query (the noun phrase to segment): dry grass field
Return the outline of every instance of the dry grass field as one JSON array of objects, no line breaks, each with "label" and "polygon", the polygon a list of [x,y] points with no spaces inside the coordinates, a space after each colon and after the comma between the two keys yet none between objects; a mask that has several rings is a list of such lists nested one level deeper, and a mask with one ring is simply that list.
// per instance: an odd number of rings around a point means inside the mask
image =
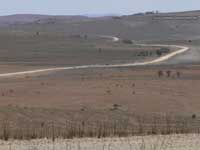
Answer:
[{"label": "dry grass field", "polygon": [[[190,133],[199,132],[199,78],[199,65],[195,66],[176,67],[172,68],[167,66],[164,67],[162,77],[158,78],[158,70],[162,70],[163,67],[147,67],[104,69],[93,69],[79,70],[61,71],[49,74],[45,74],[29,76],[22,76],[14,78],[4,78],[0,79],[1,84],[0,89],[1,96],[0,111],[2,127],[1,138],[5,136],[4,130],[12,138],[25,138],[61,137],[67,138],[78,137],[93,137],[122,136],[146,134]],[[171,76],[167,77],[166,71],[171,70]],[[177,78],[177,72],[180,72],[180,76]]]},{"label": "dry grass field", "polygon": [[[155,150],[195,150],[199,147],[200,119],[200,106],[199,99],[200,81],[199,20],[187,21],[153,20],[154,15],[138,15],[123,16],[117,19],[112,17],[104,18],[64,17],[38,16],[17,16],[0,17],[0,74],[58,67],[66,67],[98,64],[103,65],[131,63],[153,60],[162,55],[158,51],[164,47],[146,46],[139,46],[134,43],[168,44],[188,46],[190,50],[167,61],[154,65],[128,67],[76,69],[28,74],[18,76],[0,77],[0,140],[0,149],[5,150],[74,150],[96,150],[100,149],[107,150],[117,149]],[[102,38],[101,35],[111,35],[121,37],[120,41],[114,42],[107,38]],[[199,11],[182,13],[186,15],[199,14]],[[167,49],[168,53],[176,49]],[[170,15],[182,15],[178,13]],[[22,17],[24,22],[20,22]]]},{"label": "dry grass field", "polygon": [[[93,69],[62,71],[51,73],[45,73],[38,75],[27,75],[19,77],[5,78],[0,79],[1,83],[0,87],[2,100],[0,104],[2,106],[9,105],[30,107],[59,108],[68,109],[72,108],[77,110],[82,107],[97,109],[103,110],[109,109],[114,104],[120,105],[121,109],[124,110],[141,113],[143,112],[150,113],[177,113],[181,112],[188,113],[198,113],[199,79],[199,66],[187,66],[189,67],[173,68],[165,67],[163,70],[164,74],[160,79],[158,76],[158,71],[163,69],[159,67],[129,68],[101,69]],[[166,71],[171,70],[171,76],[167,77]],[[180,77],[177,77],[177,72],[181,73]],[[14,92],[9,93],[9,89]]]}]

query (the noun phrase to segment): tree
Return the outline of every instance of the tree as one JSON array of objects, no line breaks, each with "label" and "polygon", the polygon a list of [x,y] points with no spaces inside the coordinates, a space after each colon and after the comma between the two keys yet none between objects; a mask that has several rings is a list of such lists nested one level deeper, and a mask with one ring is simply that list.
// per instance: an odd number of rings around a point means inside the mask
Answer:
[{"label": "tree", "polygon": [[157,50],[156,53],[158,56],[161,56],[162,54],[161,50]]},{"label": "tree", "polygon": [[36,35],[39,36],[41,34],[38,32],[36,32]]},{"label": "tree", "polygon": [[169,70],[165,72],[167,73],[167,77],[170,77],[171,75],[171,71]]},{"label": "tree", "polygon": [[181,73],[179,71],[176,73],[178,79],[179,78],[180,78]]},{"label": "tree", "polygon": [[163,75],[163,72],[164,71],[160,70],[158,72],[158,76],[160,79]]}]

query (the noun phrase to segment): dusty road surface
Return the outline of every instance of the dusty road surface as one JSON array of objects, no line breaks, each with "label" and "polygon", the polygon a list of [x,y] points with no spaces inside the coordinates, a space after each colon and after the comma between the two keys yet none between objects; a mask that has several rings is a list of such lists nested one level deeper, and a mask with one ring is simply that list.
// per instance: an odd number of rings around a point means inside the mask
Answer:
[{"label": "dusty road surface", "polygon": [[[142,44],[138,44],[136,45],[143,46],[149,46],[166,47],[170,47],[179,49],[170,53],[160,57],[153,60],[142,62],[129,63],[121,64],[115,64],[109,65],[111,64],[105,65],[84,65],[80,66],[64,67],[49,68],[45,69],[41,69],[26,71],[18,72],[8,73],[4,73],[0,74],[0,77],[13,77],[23,75],[35,74],[39,74],[45,72],[52,72],[64,70],[84,69],[93,68],[109,68],[124,67],[141,66],[155,64],[168,60],[173,57],[177,55],[185,52],[189,50],[189,47],[176,45],[154,45]],[[106,36],[101,36],[104,38],[108,38],[112,39],[113,42],[118,42],[119,40],[119,38],[118,37]]]},{"label": "dusty road surface", "polygon": [[158,136],[153,136],[139,137],[119,138],[115,138],[95,139],[97,138],[89,139],[79,139],[65,140],[57,139],[54,143],[50,140],[45,139],[43,140],[21,141],[7,141],[9,142],[0,141],[0,149],[3,150],[58,150],[199,150],[200,144],[200,139],[199,135],[191,134],[189,135],[180,135]]}]

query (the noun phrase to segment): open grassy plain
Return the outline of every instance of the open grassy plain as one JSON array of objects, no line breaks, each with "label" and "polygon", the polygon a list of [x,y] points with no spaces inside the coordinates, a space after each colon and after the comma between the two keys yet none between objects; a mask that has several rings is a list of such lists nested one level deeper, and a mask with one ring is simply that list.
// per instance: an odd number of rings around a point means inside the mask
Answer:
[{"label": "open grassy plain", "polygon": [[[200,75],[199,27],[198,20],[186,21],[153,20],[154,15],[132,15],[130,16],[123,16],[117,19],[112,17],[100,18],[69,18],[62,17],[42,16],[35,16],[26,20],[24,16],[22,22],[20,16],[7,16],[7,20],[0,24],[0,73],[8,73],[58,67],[66,67],[98,64],[103,65],[143,62],[156,59],[161,55],[157,51],[164,47],[146,46],[139,46],[134,43],[165,44],[188,46],[190,50],[182,54],[176,56],[167,61],[158,63],[154,65],[128,67],[75,69],[50,72],[46,72],[35,74],[26,74],[18,76],[0,77],[0,138],[3,140],[16,139],[20,140],[41,139],[47,138],[53,141],[64,138],[65,139],[89,137],[101,138],[110,137],[126,137],[142,135],[199,133],[200,117],[200,105],[199,101],[200,93]],[[95,149],[103,149],[111,140],[117,141],[117,148],[121,139],[106,139],[105,144],[100,141],[100,146]],[[107,38],[100,37],[100,35],[105,35],[123,37],[119,42],[114,42]],[[0,148],[9,149],[18,144],[19,141],[9,144],[2,141]],[[135,140],[127,138],[125,141],[125,149],[131,149]],[[169,15],[198,15],[199,11],[179,13]],[[67,149],[66,146],[72,144],[61,140],[55,143]],[[193,144],[195,137],[192,135],[185,140]],[[84,141],[69,141],[77,147],[77,142],[79,147]],[[21,149],[26,149],[27,143],[22,140]],[[41,142],[49,142],[48,145],[55,149],[54,143],[45,140]],[[31,146],[30,149],[39,149],[40,147]],[[144,146],[142,137],[139,145]],[[27,142],[33,145],[39,141]],[[145,147],[138,147],[138,150],[145,150]],[[115,144],[108,148],[107,149],[115,148]],[[168,53],[173,51],[177,49],[170,49]],[[95,144],[100,140],[94,139]],[[89,142],[89,146],[94,144]],[[12,17],[17,19],[13,21]],[[175,135],[176,141],[178,136]]]}]

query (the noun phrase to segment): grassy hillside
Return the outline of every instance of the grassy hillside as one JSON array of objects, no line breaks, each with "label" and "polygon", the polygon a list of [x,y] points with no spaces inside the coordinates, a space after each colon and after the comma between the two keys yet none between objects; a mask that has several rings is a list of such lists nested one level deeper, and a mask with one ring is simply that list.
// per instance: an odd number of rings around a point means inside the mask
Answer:
[{"label": "grassy hillside", "polygon": [[[194,39],[199,38],[200,31],[200,27],[199,25],[200,21],[199,17],[200,15],[200,11],[195,11],[191,12],[169,13],[152,14],[147,15],[134,15],[118,17],[113,17],[91,18],[79,16],[51,16],[19,15],[0,17],[0,24],[5,24],[6,20],[10,23],[3,27],[10,30],[18,31],[31,32],[29,31],[38,32],[57,32],[66,34],[70,34],[74,33],[81,34],[85,33],[90,34],[107,34],[114,35],[126,38],[131,38],[137,40],[156,40],[160,39],[164,40],[169,39]],[[169,20],[164,19],[166,18],[158,19],[160,20],[154,18],[159,16],[160,17],[167,16],[171,16],[176,18]],[[196,17],[196,19],[188,19],[189,15],[191,17]],[[175,17],[179,17],[182,16],[182,19]]]}]

